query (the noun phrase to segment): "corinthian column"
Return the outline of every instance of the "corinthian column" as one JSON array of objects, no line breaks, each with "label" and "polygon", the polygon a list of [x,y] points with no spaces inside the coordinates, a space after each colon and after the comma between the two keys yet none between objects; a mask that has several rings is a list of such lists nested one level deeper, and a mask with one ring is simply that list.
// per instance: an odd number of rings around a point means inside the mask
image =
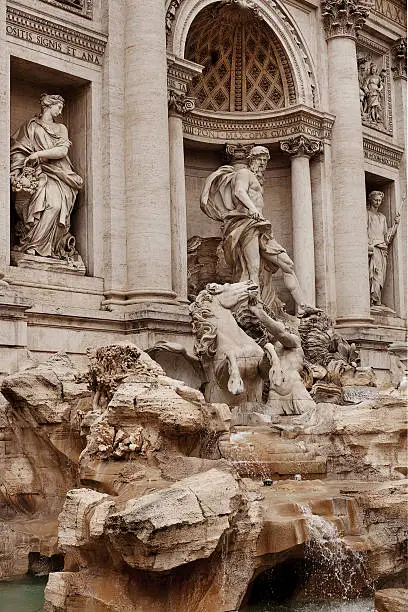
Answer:
[{"label": "corinthian column", "polygon": [[302,136],[280,142],[280,149],[291,157],[292,222],[293,230],[293,254],[296,274],[304,294],[306,303],[312,305],[316,304],[315,287],[315,262],[312,200],[310,170],[309,161],[312,156],[321,151],[321,143]]},{"label": "corinthian column", "polygon": [[186,95],[188,84],[195,74],[201,74],[202,67],[186,60],[168,55],[168,93],[170,182],[171,222],[172,283],[172,287],[179,300],[187,302],[187,233],[185,180],[183,134],[183,116],[192,111],[195,106],[194,99]]},{"label": "corinthian column", "polygon": [[357,31],[361,28],[368,14],[369,0],[322,0],[322,11],[328,46],[329,110],[336,116],[332,137],[332,153],[334,213],[335,270],[337,317],[338,323],[355,326],[370,323],[369,283],[368,278],[368,255],[363,146],[355,40]]},{"label": "corinthian column", "polygon": [[123,238],[127,244],[127,304],[143,301],[171,301],[175,296],[172,286],[170,204],[169,149],[167,98],[167,76],[164,3],[156,0],[126,0],[125,101],[125,148],[127,232]]}]

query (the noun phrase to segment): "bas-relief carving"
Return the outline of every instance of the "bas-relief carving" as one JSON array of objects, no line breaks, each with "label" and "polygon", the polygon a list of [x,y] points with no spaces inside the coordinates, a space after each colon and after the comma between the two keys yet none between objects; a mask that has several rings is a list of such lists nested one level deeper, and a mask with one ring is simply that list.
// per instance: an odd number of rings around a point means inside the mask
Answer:
[{"label": "bas-relief carving", "polygon": [[222,166],[207,178],[201,196],[200,207],[206,215],[222,224],[224,258],[232,269],[234,282],[250,280],[260,287],[262,277],[264,289],[272,285],[270,275],[280,269],[283,273],[284,284],[291,294],[298,308],[298,312],[302,312],[306,306],[302,291],[294,271],[294,265],[283,246],[279,244],[273,236],[271,224],[263,215],[263,187],[264,173],[270,156],[267,147],[257,146],[251,149],[248,158],[248,162]]},{"label": "bas-relief carving", "polygon": [[[11,184],[14,195],[15,208],[19,218],[15,231],[20,243],[13,248],[19,253],[32,257],[51,258],[64,261],[68,267],[84,271],[84,266],[81,258],[75,248],[75,238],[70,232],[70,218],[77,194],[83,185],[83,179],[75,173],[68,155],[70,144],[67,128],[54,120],[62,113],[64,99],[58,95],[43,94],[41,98],[41,112],[22,125],[13,135],[11,141]],[[14,258],[17,264],[24,259],[21,255]]]},{"label": "bas-relief carving", "polygon": [[391,228],[387,228],[387,221],[385,215],[378,211],[384,199],[384,193],[380,191],[373,191],[368,195],[367,212],[368,251],[369,259],[370,302],[374,306],[381,306],[382,292],[386,278],[387,266],[387,258],[390,246],[396,233],[400,220],[400,213],[397,213]]},{"label": "bas-relief carving", "polygon": [[374,61],[368,61],[367,58],[361,58],[359,64],[360,109],[363,123],[376,126],[385,122],[384,111],[384,99],[386,76],[386,70],[382,68],[381,72]]}]

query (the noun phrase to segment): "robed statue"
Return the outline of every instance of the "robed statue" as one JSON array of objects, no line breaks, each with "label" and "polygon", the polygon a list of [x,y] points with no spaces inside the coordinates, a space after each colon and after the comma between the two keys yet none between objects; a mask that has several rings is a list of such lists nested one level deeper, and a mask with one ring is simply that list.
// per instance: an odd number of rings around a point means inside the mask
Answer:
[{"label": "robed statue", "polygon": [[387,260],[389,248],[395,236],[400,220],[400,213],[396,214],[393,225],[388,229],[386,217],[379,210],[384,198],[384,193],[380,191],[373,191],[368,195],[367,218],[368,246],[369,266],[370,296],[371,305],[377,306],[381,306],[382,292],[385,283],[387,268]]},{"label": "robed statue", "polygon": [[28,120],[13,134],[11,142],[11,183],[15,196],[15,208],[20,220],[16,227],[19,243],[14,249],[29,255],[70,260],[81,260],[75,249],[75,240],[70,231],[70,217],[78,191],[83,187],[83,179],[74,171],[67,153],[71,144],[66,126],[54,120],[63,112],[64,100],[60,95],[43,94],[40,99],[41,111],[39,115]]},{"label": "robed statue", "polygon": [[232,270],[233,282],[251,280],[260,287],[260,273],[263,266],[269,274],[282,270],[284,284],[291,294],[297,306],[297,315],[302,316],[306,310],[315,309],[305,304],[304,296],[294,271],[294,264],[285,250],[273,236],[271,222],[263,217],[263,189],[264,173],[270,156],[267,148],[262,146],[254,146],[248,156],[248,163],[238,163],[233,166],[227,165],[222,166],[207,178],[201,196],[201,209],[208,217],[222,223],[224,257]]}]

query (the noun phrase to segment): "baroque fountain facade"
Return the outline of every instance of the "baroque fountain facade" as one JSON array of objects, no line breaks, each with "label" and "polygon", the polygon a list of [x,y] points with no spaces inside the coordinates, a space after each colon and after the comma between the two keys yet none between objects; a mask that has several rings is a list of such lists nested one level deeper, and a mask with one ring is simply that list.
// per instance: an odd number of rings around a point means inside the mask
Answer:
[{"label": "baroque fountain facade", "polygon": [[23,0],[0,0],[4,9],[0,67],[3,76],[1,156],[0,341],[1,387],[0,578],[46,572],[45,610],[55,612],[237,611],[256,603],[292,600],[371,597],[374,589],[377,612],[407,610],[407,494],[406,195],[405,166],[406,98],[406,10],[401,0],[274,0]]}]

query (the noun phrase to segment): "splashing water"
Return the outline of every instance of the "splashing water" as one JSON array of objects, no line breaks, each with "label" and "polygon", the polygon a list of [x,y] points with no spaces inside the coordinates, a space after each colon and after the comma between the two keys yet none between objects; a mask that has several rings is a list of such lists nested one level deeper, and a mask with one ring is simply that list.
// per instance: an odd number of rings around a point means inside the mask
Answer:
[{"label": "splashing water", "polygon": [[305,557],[307,568],[307,578],[315,578],[308,582],[305,589],[305,597],[312,596],[317,599],[328,598],[339,598],[347,600],[357,597],[363,591],[373,590],[373,585],[367,573],[365,566],[365,558],[362,552],[353,551],[340,536],[336,526],[328,520],[318,515],[313,514],[309,506],[305,504],[297,504],[305,516],[309,536],[305,546]]}]

